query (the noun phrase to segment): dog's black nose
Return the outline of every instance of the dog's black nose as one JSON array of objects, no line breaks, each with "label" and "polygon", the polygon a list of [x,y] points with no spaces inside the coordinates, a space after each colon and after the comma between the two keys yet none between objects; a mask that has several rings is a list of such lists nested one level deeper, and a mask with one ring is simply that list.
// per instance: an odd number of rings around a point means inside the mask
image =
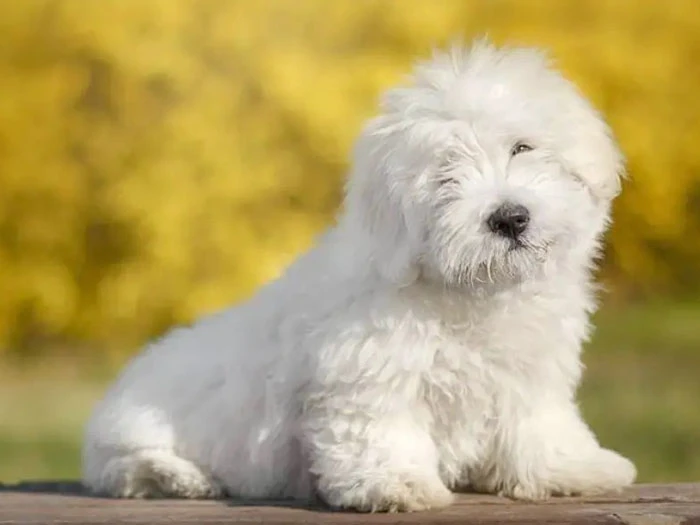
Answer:
[{"label": "dog's black nose", "polygon": [[487,223],[492,232],[511,239],[517,239],[527,228],[530,218],[528,209],[522,205],[506,203],[502,205],[488,217]]}]

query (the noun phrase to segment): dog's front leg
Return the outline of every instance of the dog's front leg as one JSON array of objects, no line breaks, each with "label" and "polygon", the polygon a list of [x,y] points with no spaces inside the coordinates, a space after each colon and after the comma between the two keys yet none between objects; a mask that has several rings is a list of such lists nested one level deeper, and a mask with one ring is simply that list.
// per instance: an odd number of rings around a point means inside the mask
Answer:
[{"label": "dog's front leg", "polygon": [[634,482],[636,470],[632,462],[613,451],[602,448],[589,428],[582,419],[575,404],[569,401],[557,402],[549,400],[517,407],[512,411],[506,410],[491,453],[474,480],[475,488],[519,499],[533,500],[546,498],[551,495],[584,495],[618,490]]},{"label": "dog's front leg", "polygon": [[452,495],[439,478],[437,452],[431,437],[418,423],[415,412],[402,405],[404,401],[392,401],[387,384],[377,385],[374,391],[365,384],[359,392],[356,386],[344,385],[324,391],[316,392],[304,411],[303,438],[317,493],[330,507],[367,511],[414,511],[445,506],[451,503]]}]

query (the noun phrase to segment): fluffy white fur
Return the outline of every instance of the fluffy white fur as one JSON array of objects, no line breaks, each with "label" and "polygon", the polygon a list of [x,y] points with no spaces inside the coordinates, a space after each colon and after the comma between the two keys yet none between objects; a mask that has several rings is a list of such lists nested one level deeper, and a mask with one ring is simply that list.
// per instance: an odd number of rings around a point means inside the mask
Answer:
[{"label": "fluffy white fur", "polygon": [[[380,114],[367,125],[355,149],[343,214],[317,245],[248,302],[175,331],[151,345],[129,365],[96,410],[88,426],[84,450],[84,483],[94,491],[120,497],[190,497],[311,498],[316,495],[333,507],[363,510],[418,510],[449,505],[454,490],[467,487],[523,499],[614,490],[634,482],[635,468],[630,461],[600,445],[580,415],[574,398],[582,369],[580,354],[594,302],[591,270],[623,170],[623,160],[604,121],[570,83],[553,70],[540,52],[529,49],[500,49],[479,41],[469,49],[455,49],[418,65],[409,85],[388,91]],[[518,244],[489,230],[487,219],[503,203],[524,205],[531,220]]]}]

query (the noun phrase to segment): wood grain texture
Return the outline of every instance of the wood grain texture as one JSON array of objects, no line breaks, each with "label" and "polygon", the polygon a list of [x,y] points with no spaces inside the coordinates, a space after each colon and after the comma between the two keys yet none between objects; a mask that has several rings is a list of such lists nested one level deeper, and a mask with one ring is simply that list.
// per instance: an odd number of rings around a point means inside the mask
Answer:
[{"label": "wood grain texture", "polygon": [[28,482],[15,485],[0,485],[0,524],[104,524],[159,525],[258,523],[283,524],[309,523],[464,524],[542,524],[661,525],[700,524],[700,484],[638,485],[622,493],[589,498],[557,498],[541,503],[523,503],[493,496],[470,494],[460,495],[454,505],[444,510],[407,514],[361,514],[346,512],[333,512],[317,507],[310,507],[290,502],[193,501],[185,500],[120,500],[97,498],[84,495],[79,484],[72,482]]}]

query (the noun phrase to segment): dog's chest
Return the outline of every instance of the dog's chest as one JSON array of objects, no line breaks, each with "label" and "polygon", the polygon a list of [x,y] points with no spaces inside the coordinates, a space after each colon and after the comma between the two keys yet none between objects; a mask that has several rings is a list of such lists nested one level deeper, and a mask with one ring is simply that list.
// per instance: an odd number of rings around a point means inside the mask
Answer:
[{"label": "dog's chest", "polygon": [[444,325],[436,332],[430,345],[433,355],[431,366],[423,373],[421,395],[431,414],[435,430],[446,433],[470,431],[478,433],[496,418],[500,401],[512,393],[527,390],[542,377],[543,367],[551,366],[541,355],[542,336],[538,329],[535,333],[525,325],[525,321],[511,320],[507,323],[497,317],[462,326]]},{"label": "dog's chest", "polygon": [[494,397],[494,389],[491,364],[484,354],[470,347],[468,341],[459,341],[453,338],[443,338],[435,347],[431,366],[423,373],[421,397],[423,402],[429,407],[435,427],[447,430],[464,419],[474,420],[480,419],[490,412]]}]

